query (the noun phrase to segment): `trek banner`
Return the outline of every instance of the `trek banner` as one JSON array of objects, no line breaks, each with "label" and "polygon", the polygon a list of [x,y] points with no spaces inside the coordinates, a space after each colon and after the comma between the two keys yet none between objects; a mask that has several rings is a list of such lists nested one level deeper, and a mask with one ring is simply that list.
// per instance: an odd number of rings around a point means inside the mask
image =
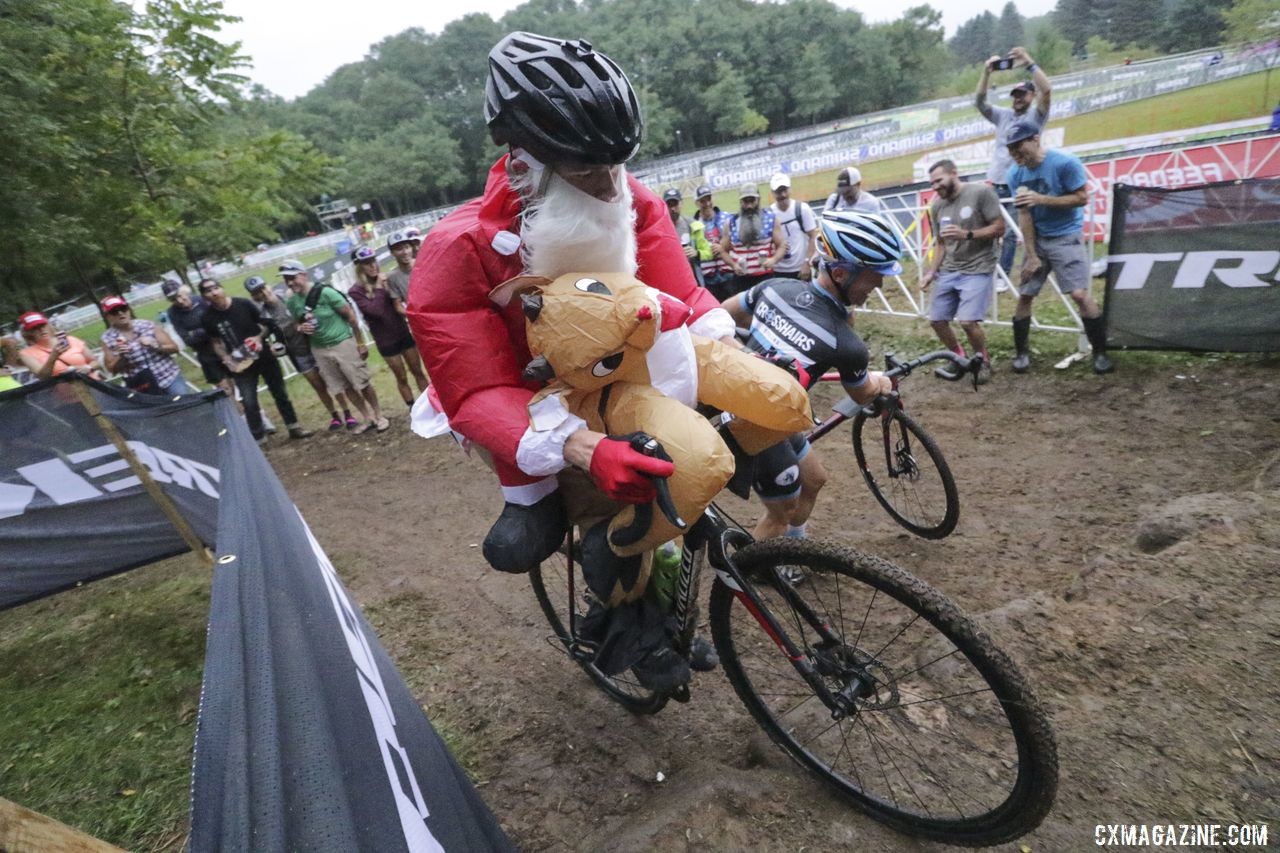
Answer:
[{"label": "trek banner", "polygon": [[1138,349],[1249,352],[1280,351],[1280,250],[1275,239],[1280,227],[1280,178],[1267,178],[1176,189],[1115,185],[1105,309],[1108,343],[1112,346]]}]

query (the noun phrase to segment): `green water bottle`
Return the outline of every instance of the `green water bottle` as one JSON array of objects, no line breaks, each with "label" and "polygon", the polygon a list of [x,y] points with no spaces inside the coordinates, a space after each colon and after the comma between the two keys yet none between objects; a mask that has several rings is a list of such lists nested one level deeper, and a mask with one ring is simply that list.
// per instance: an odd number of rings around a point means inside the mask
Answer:
[{"label": "green water bottle", "polygon": [[676,583],[681,569],[682,559],[682,546],[678,539],[659,546],[654,552],[650,586],[655,600],[664,611],[669,611],[673,608]]}]

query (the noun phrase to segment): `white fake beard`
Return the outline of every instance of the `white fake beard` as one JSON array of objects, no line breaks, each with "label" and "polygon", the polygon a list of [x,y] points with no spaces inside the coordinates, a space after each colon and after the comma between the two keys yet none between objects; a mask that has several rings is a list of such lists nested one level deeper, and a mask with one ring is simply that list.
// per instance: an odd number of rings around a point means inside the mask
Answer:
[{"label": "white fake beard", "polygon": [[[633,276],[637,270],[635,224],[631,192],[626,180],[625,167],[620,167],[618,173],[618,195],[613,201],[605,202],[579,190],[553,172],[548,177],[546,190],[540,197],[526,200],[521,232],[523,261],[527,273],[552,278],[571,272],[623,272]],[[513,180],[512,186],[519,191],[518,181]]]}]

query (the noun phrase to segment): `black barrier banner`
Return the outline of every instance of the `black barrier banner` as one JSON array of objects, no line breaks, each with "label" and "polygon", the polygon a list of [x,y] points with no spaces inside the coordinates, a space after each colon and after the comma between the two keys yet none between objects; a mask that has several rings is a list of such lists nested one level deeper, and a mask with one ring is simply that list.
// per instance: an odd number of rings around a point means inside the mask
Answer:
[{"label": "black barrier banner", "polygon": [[1276,237],[1280,223],[1280,179],[1273,178],[1172,189],[1115,185],[1105,310],[1108,340],[1110,346],[1144,349],[1244,352],[1280,351],[1280,249]]},{"label": "black barrier banner", "polygon": [[223,455],[219,531],[192,793],[191,850],[422,851],[483,851],[512,849],[499,826],[424,715],[242,422],[230,431]]},{"label": "black barrier banner", "polygon": [[[53,380],[0,394],[0,610],[85,582],[190,550],[185,542],[150,496],[100,424],[91,416],[70,380]],[[104,413],[164,493],[173,501],[204,544],[213,545],[219,490],[218,434],[235,406],[220,395],[175,398],[131,393],[109,385],[84,381],[94,405]]]},{"label": "black barrier banner", "polygon": [[[198,542],[217,548],[193,770],[190,851],[507,851],[512,845],[419,706],[258,447],[232,401],[218,393],[175,398],[136,394],[71,375],[0,394],[0,609],[183,552],[190,546],[141,483],[132,465],[143,465]],[[128,449],[123,459],[116,438]]]}]

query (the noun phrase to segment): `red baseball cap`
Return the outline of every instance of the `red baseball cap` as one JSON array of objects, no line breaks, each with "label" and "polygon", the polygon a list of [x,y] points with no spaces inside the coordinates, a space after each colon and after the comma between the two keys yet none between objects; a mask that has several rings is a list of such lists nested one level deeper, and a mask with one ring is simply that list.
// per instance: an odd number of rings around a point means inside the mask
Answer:
[{"label": "red baseball cap", "polygon": [[125,299],[119,296],[113,295],[106,298],[100,303],[101,309],[104,313],[109,313],[120,308],[128,308],[129,305]]},{"label": "red baseball cap", "polygon": [[36,311],[33,311],[22,314],[19,318],[19,324],[23,330],[28,330],[49,324],[49,322],[46,316],[40,312]]}]

